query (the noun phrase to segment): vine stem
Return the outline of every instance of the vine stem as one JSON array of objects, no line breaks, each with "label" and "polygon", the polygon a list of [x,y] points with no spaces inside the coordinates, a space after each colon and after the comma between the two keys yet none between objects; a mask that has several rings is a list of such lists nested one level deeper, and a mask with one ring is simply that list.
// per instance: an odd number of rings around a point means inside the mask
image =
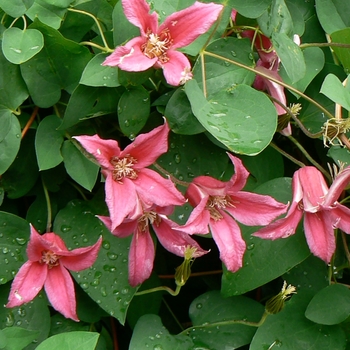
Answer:
[{"label": "vine stem", "polygon": [[264,323],[266,319],[269,314],[265,311],[262,316],[259,322],[254,322],[243,320],[231,320],[204,324],[199,326],[194,326],[186,329],[180,333],[178,335],[182,334],[186,335],[187,334],[191,331],[199,329],[211,328],[220,326],[224,326],[236,324],[241,324],[254,327],[259,327]]},{"label": "vine stem", "polygon": [[[88,12],[82,10],[78,10],[73,8],[68,8],[68,11],[74,12],[86,15],[92,18],[96,24],[99,30],[103,43],[105,46],[104,50],[105,49],[108,52],[113,52],[113,50],[109,48],[109,47],[106,40],[102,30],[102,28],[99,22],[95,16]],[[95,46],[90,43],[89,45],[93,46]]]},{"label": "vine stem", "polygon": [[317,102],[302,92],[292,86],[272,77],[267,75],[262,72],[259,71],[254,68],[247,66],[246,65],[230,59],[226,57],[215,54],[207,51],[203,51],[203,54],[212,57],[225,61],[252,72],[262,77],[282,86],[289,90],[294,92],[305,99],[306,100],[314,105],[319,109],[326,115],[331,119],[335,117],[330,113],[330,112]]},{"label": "vine stem", "polygon": [[270,141],[270,146],[272,147],[285,157],[300,167],[305,167],[306,165],[289,154],[277,146],[275,143],[271,142]]},{"label": "vine stem", "polygon": [[47,207],[47,217],[46,232],[50,232],[51,228],[52,212],[51,204],[49,194],[43,178],[44,177],[41,177],[43,189],[46,201]]},{"label": "vine stem", "polygon": [[330,43],[310,43],[300,44],[299,46],[300,48],[317,47],[335,47],[346,48],[350,48],[350,44],[338,43],[328,42]]},{"label": "vine stem", "polygon": [[165,286],[161,286],[149,289],[135,293],[135,296],[138,296],[155,292],[161,291],[165,291],[169,293],[169,294],[173,296],[177,296],[179,293],[181,289],[181,286],[177,285],[175,291],[174,291],[170,288]]},{"label": "vine stem", "polygon": [[23,129],[21,134],[22,138],[23,138],[34,121],[36,117],[40,107],[36,106],[35,107],[30,117],[30,118]]},{"label": "vine stem", "polygon": [[157,162],[153,163],[153,166],[162,173],[167,176],[175,183],[184,187],[188,187],[189,185],[190,184],[184,181],[179,180],[172,175],[172,174],[167,171],[157,163],[155,163]]}]

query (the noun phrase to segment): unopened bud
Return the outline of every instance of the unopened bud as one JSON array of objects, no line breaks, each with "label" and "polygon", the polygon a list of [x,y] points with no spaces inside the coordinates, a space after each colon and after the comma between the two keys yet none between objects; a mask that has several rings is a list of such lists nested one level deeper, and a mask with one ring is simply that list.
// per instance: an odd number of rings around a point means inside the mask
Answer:
[{"label": "unopened bud", "polygon": [[276,314],[280,312],[284,307],[286,299],[287,301],[291,296],[291,295],[296,293],[296,289],[294,286],[290,285],[287,286],[287,282],[285,280],[281,291],[275,296],[271,298],[267,301],[265,305],[265,309],[268,314]]},{"label": "unopened bud", "polygon": [[191,266],[193,262],[194,257],[196,256],[196,252],[197,248],[195,247],[188,246],[185,250],[184,255],[184,260],[182,264],[176,268],[175,275],[175,281],[178,286],[183,286],[187,281],[190,276],[191,272]]}]

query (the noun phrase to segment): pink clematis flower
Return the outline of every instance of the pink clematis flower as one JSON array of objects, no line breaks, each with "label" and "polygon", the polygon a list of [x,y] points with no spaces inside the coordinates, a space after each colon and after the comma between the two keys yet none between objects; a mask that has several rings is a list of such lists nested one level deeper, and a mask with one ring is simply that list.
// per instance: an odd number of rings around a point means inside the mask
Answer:
[{"label": "pink clematis flower", "polygon": [[337,200],[346,185],[350,180],[350,167],[347,168],[339,174],[329,189],[320,171],[311,165],[300,169],[294,173],[292,182],[293,196],[293,200],[285,218],[280,219],[261,229],[252,235],[266,239],[273,239],[284,238],[294,234],[303,215],[304,217],[304,229],[307,242],[312,253],[326,262],[329,263],[336,247],[334,232],[334,228],[339,227],[346,233],[350,233],[350,209],[340,204]]},{"label": "pink clematis flower", "polygon": [[262,225],[266,225],[286,211],[287,206],[274,200],[272,197],[243,191],[240,190],[245,186],[249,173],[244,167],[240,159],[228,154],[235,168],[235,173],[229,182],[223,182],[208,176],[199,176],[190,184],[186,193],[190,203],[195,207],[186,224],[181,226],[181,230],[190,234],[204,234],[209,232],[208,225],[220,252],[220,257],[229,271],[234,272],[238,270],[242,265],[243,257],[246,247],[245,241],[242,238],[240,229],[235,220],[249,226]]},{"label": "pink clematis flower", "polygon": [[129,21],[140,29],[140,36],[132,39],[123,46],[117,47],[113,53],[104,60],[103,65],[116,66],[125,71],[143,71],[153,66],[156,68],[163,68],[164,75],[167,82],[172,85],[177,86],[192,78],[191,67],[190,62],[183,53],[177,51],[177,49],[188,45],[194,41],[198,36],[206,32],[217,19],[224,6],[212,3],[204,4],[197,1],[191,6],[183,10],[174,13],[165,19],[164,23],[158,27],[158,14],[154,12],[150,14],[150,5],[144,0],[121,0],[125,15]]},{"label": "pink clematis flower", "polygon": [[159,241],[165,249],[178,256],[184,257],[185,253],[188,248],[195,248],[192,258],[200,257],[208,252],[200,247],[196,241],[191,238],[188,234],[180,231],[179,225],[166,217],[174,210],[172,206],[164,208],[153,206],[143,210],[139,217],[132,219],[125,219],[123,223],[113,230],[111,230],[111,218],[104,216],[99,216],[99,218],[114,235],[121,238],[134,234],[131,244],[129,254],[129,282],[131,286],[136,286],[142,283],[150,277],[153,268],[153,264],[155,256],[155,247],[148,226],[152,225],[153,229],[156,234]]},{"label": "pink clematis flower", "polygon": [[31,225],[31,234],[27,249],[28,261],[22,265],[14,279],[11,288],[8,302],[5,307],[11,308],[22,305],[34,299],[39,292],[44,287],[47,295],[50,302],[53,307],[67,318],[71,318],[75,321],[79,321],[76,312],[76,305],[74,285],[72,278],[67,270],[80,271],[88,268],[93,265],[97,257],[102,241],[101,237],[94,245],[87,247],[79,248],[69,251],[61,238],[53,232],[40,235]]},{"label": "pink clematis flower", "polygon": [[156,172],[146,167],[152,164],[162,154],[166,152],[168,148],[167,139],[169,131],[168,125],[166,123],[145,134],[138,135],[132,143],[127,146],[124,150],[120,150],[118,142],[114,140],[103,140],[98,135],[90,136],[81,136],[75,137],[87,151],[93,155],[102,167],[102,172],[106,179],[105,187],[106,195],[106,202],[108,207],[111,220],[111,226],[112,232],[128,216],[137,215],[140,200],[150,206],[154,204],[159,206],[176,205],[180,205],[184,204],[185,200],[181,193],[178,191],[170,179],[165,179]]}]

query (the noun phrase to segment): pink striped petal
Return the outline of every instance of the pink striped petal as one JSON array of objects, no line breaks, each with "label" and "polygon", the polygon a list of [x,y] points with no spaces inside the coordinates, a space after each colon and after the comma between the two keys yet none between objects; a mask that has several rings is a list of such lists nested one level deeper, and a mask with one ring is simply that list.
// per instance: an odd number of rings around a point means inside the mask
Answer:
[{"label": "pink striped petal", "polygon": [[65,267],[70,270],[75,271],[80,271],[88,268],[92,266],[95,262],[98,256],[99,251],[102,243],[102,238],[101,236],[93,246],[83,247],[64,252],[61,254],[60,263]]},{"label": "pink striped petal", "polygon": [[185,199],[181,193],[177,190],[173,182],[169,179],[165,179],[155,171],[146,168],[139,170],[138,177],[134,182],[137,193],[141,200],[147,205],[154,205],[158,206],[165,207],[169,205],[182,205],[185,203]]},{"label": "pink striped petal", "polygon": [[229,153],[227,153],[232,162],[234,166],[235,173],[234,174],[230,180],[230,191],[239,191],[244,187],[249,176],[249,172],[247,170],[244,166],[242,161],[238,158],[234,156]]},{"label": "pink striped petal", "polygon": [[158,32],[157,31],[158,25],[158,15],[155,11],[150,15],[150,7],[145,0],[122,0],[122,4],[125,15],[129,22],[141,29],[140,30],[142,35],[145,36],[148,30],[154,33]]},{"label": "pink striped petal", "polygon": [[330,187],[323,204],[326,208],[326,206],[331,206],[337,201],[341,194],[345,189],[348,185],[350,181],[350,166],[348,166],[337,175],[334,181]]},{"label": "pink striped petal", "polygon": [[73,137],[81,144],[86,151],[94,156],[98,162],[103,168],[112,170],[113,166],[111,165],[110,161],[112,157],[116,156],[118,157],[120,153],[120,149],[117,141],[113,140],[106,140],[102,139],[97,135],[92,136],[77,136]]},{"label": "pink striped petal", "polygon": [[109,211],[110,217],[112,222],[111,231],[115,230],[116,227],[121,224],[126,217],[131,214],[132,214],[135,209],[136,211],[138,198],[136,192],[134,183],[136,181],[126,178],[123,179],[123,183],[121,183],[114,181],[112,175],[108,175],[106,179],[105,185],[106,197],[106,201]]},{"label": "pink striped petal", "polygon": [[232,217],[220,210],[220,214],[224,217],[218,221],[212,220],[210,222],[210,226],[213,238],[220,252],[220,258],[223,262],[229,271],[235,272],[242,267],[243,263],[243,258],[246,247],[246,244],[241,235],[241,232],[239,227]]},{"label": "pink striped petal", "polygon": [[134,235],[130,246],[129,257],[129,281],[130,285],[134,287],[142,283],[150,277],[152,271],[155,254],[154,244],[151,236],[149,231],[143,231],[137,230]]},{"label": "pink striped petal", "polygon": [[206,32],[217,19],[224,6],[212,3],[204,4],[196,1],[193,5],[183,10],[176,12],[169,16],[159,28],[159,34],[162,30],[169,29],[171,37],[173,41],[172,49],[186,46],[193,42],[198,36]]},{"label": "pink striped petal", "polygon": [[28,261],[22,265],[15,277],[12,283],[8,301],[6,307],[10,308],[24,304],[29,302],[34,299],[39,292],[42,288],[46,279],[47,275],[48,269],[47,265],[36,262]]},{"label": "pink striped petal", "polygon": [[332,221],[335,227],[340,229],[344,232],[348,234],[350,234],[350,209],[347,207],[338,203],[336,203],[334,207],[327,212],[329,212],[333,219]]},{"label": "pink striped petal", "polygon": [[131,235],[131,234],[135,232],[138,223],[137,220],[130,220],[130,221],[127,219],[125,220],[118,226],[112,231],[111,228],[112,222],[110,218],[106,216],[97,216],[105,225],[111,232],[114,235],[120,238],[124,238]]},{"label": "pink striped petal", "polygon": [[320,258],[327,263],[329,263],[334,253],[336,246],[334,231],[331,218],[329,212],[323,211],[315,213],[311,213],[305,212],[304,221],[304,227],[306,239],[311,252],[316,256]]},{"label": "pink striped petal", "polygon": [[49,270],[45,284],[45,290],[49,300],[54,309],[58,311],[67,318],[73,319],[75,321],[79,321],[76,312],[76,306],[75,293],[74,286],[72,278],[69,273],[62,265],[57,265],[59,266],[54,267]]},{"label": "pink striped petal", "polygon": [[198,198],[194,202],[196,205],[204,196],[208,198],[210,194],[210,196],[225,196],[227,192],[227,187],[231,185],[230,183],[224,182],[221,181],[209,176],[197,176],[192,182],[189,186],[186,195],[192,199]]},{"label": "pink striped petal", "polygon": [[124,46],[120,46],[115,49],[112,54],[108,56],[105,60],[102,65],[107,66],[111,66],[113,67],[118,66],[121,70],[136,72],[141,71],[145,71],[151,67],[157,62],[158,58],[156,57],[151,59],[144,55],[142,48],[141,50],[142,45],[146,43],[146,39],[142,37],[136,37],[129,41]]},{"label": "pink striped petal", "polygon": [[171,49],[171,50],[167,51],[167,55],[170,61],[160,65],[163,69],[163,73],[166,80],[169,85],[177,86],[185,83],[186,81],[191,79],[191,65],[189,61],[186,56],[182,53]]},{"label": "pink striped petal", "polygon": [[121,157],[129,155],[137,160],[137,162],[134,166],[134,169],[141,169],[148,166],[152,164],[156,161],[159,156],[167,152],[168,148],[168,140],[169,128],[166,122],[164,124],[158,127],[147,133],[138,135],[133,142],[126,147],[121,153]]},{"label": "pink striped petal", "polygon": [[[278,202],[270,196],[241,191],[231,194],[229,191],[232,201],[233,207],[228,206],[224,209],[231,214],[236,220],[248,226],[260,226],[267,225],[280,215],[286,212],[288,205]],[[252,207],[254,212],[252,213]]]}]

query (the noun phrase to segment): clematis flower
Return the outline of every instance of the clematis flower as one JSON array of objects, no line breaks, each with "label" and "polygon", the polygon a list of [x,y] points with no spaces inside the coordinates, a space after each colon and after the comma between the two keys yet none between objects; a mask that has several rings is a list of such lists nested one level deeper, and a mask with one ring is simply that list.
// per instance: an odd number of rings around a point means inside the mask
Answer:
[{"label": "clematis flower", "polygon": [[117,47],[113,53],[107,57],[103,64],[109,66],[117,66],[121,69],[127,71],[144,71],[153,66],[156,68],[162,68],[167,82],[172,85],[177,86],[192,78],[191,67],[190,63],[186,56],[177,50],[192,43],[198,36],[206,32],[217,19],[224,6],[212,3],[204,4],[197,1],[191,6],[183,10],[174,13],[165,19],[164,23],[158,27],[158,14],[154,12],[150,14],[150,5],[144,0],[122,0],[122,4],[126,18],[134,25],[140,29],[140,36],[132,39],[123,46]]},{"label": "clematis flower", "polygon": [[244,186],[249,175],[248,171],[244,167],[240,159],[228,154],[235,168],[235,173],[229,182],[223,182],[208,176],[199,176],[190,184],[186,193],[190,203],[195,207],[185,225],[181,226],[181,230],[190,234],[205,234],[209,232],[209,228],[220,252],[220,258],[231,272],[237,271],[242,265],[243,257],[246,247],[245,241],[242,238],[240,229],[235,220],[249,226],[262,225],[266,225],[286,211],[287,206],[283,203],[279,203],[270,196],[241,191]]},{"label": "clematis flower", "polygon": [[155,255],[155,247],[148,226],[152,225],[153,229],[156,234],[159,241],[165,249],[174,254],[183,257],[186,255],[189,248],[192,249],[192,258],[200,257],[208,252],[200,247],[197,242],[190,237],[187,233],[181,232],[181,227],[166,217],[174,210],[172,206],[163,208],[161,207],[153,206],[143,210],[142,214],[138,217],[133,219],[125,219],[123,223],[113,230],[111,228],[112,223],[110,218],[105,216],[98,217],[115,236],[122,238],[133,234],[133,238],[131,244],[129,254],[129,282],[132,287],[140,284],[150,277],[153,267]]},{"label": "clematis flower", "polygon": [[176,205],[184,205],[185,199],[177,189],[170,179],[165,179],[156,172],[146,167],[152,164],[162,154],[166,152],[168,148],[167,139],[169,131],[168,125],[166,123],[146,134],[139,134],[132,143],[127,146],[124,150],[120,150],[118,142],[114,140],[103,140],[98,135],[90,136],[81,136],[75,137],[85,149],[89,153],[93,155],[101,166],[103,175],[106,177],[105,189],[106,193],[106,202],[108,207],[111,220],[111,226],[112,232],[128,216],[137,215],[140,199],[149,206],[154,204],[159,206]]},{"label": "clematis flower", "polygon": [[293,197],[291,205],[285,218],[280,219],[261,229],[252,235],[262,238],[274,240],[280,238],[284,238],[294,234],[301,219],[304,215],[304,229],[307,242],[312,253],[326,262],[329,263],[336,247],[334,232],[334,228],[339,227],[346,233],[350,233],[350,209],[342,205],[337,201],[340,194],[350,180],[350,169],[349,167],[342,171],[335,180],[329,189],[320,171],[311,165],[300,169],[294,173],[292,183]]},{"label": "clematis flower", "polygon": [[79,321],[76,312],[76,305],[74,285],[72,278],[67,270],[80,271],[88,268],[93,265],[97,257],[102,241],[101,237],[94,245],[87,247],[79,248],[69,251],[63,241],[59,236],[52,232],[41,235],[31,225],[31,234],[27,249],[28,261],[22,265],[14,279],[11,288],[8,302],[5,307],[11,308],[22,305],[34,299],[44,285],[45,291],[52,306],[67,318],[71,318],[75,321]]}]

